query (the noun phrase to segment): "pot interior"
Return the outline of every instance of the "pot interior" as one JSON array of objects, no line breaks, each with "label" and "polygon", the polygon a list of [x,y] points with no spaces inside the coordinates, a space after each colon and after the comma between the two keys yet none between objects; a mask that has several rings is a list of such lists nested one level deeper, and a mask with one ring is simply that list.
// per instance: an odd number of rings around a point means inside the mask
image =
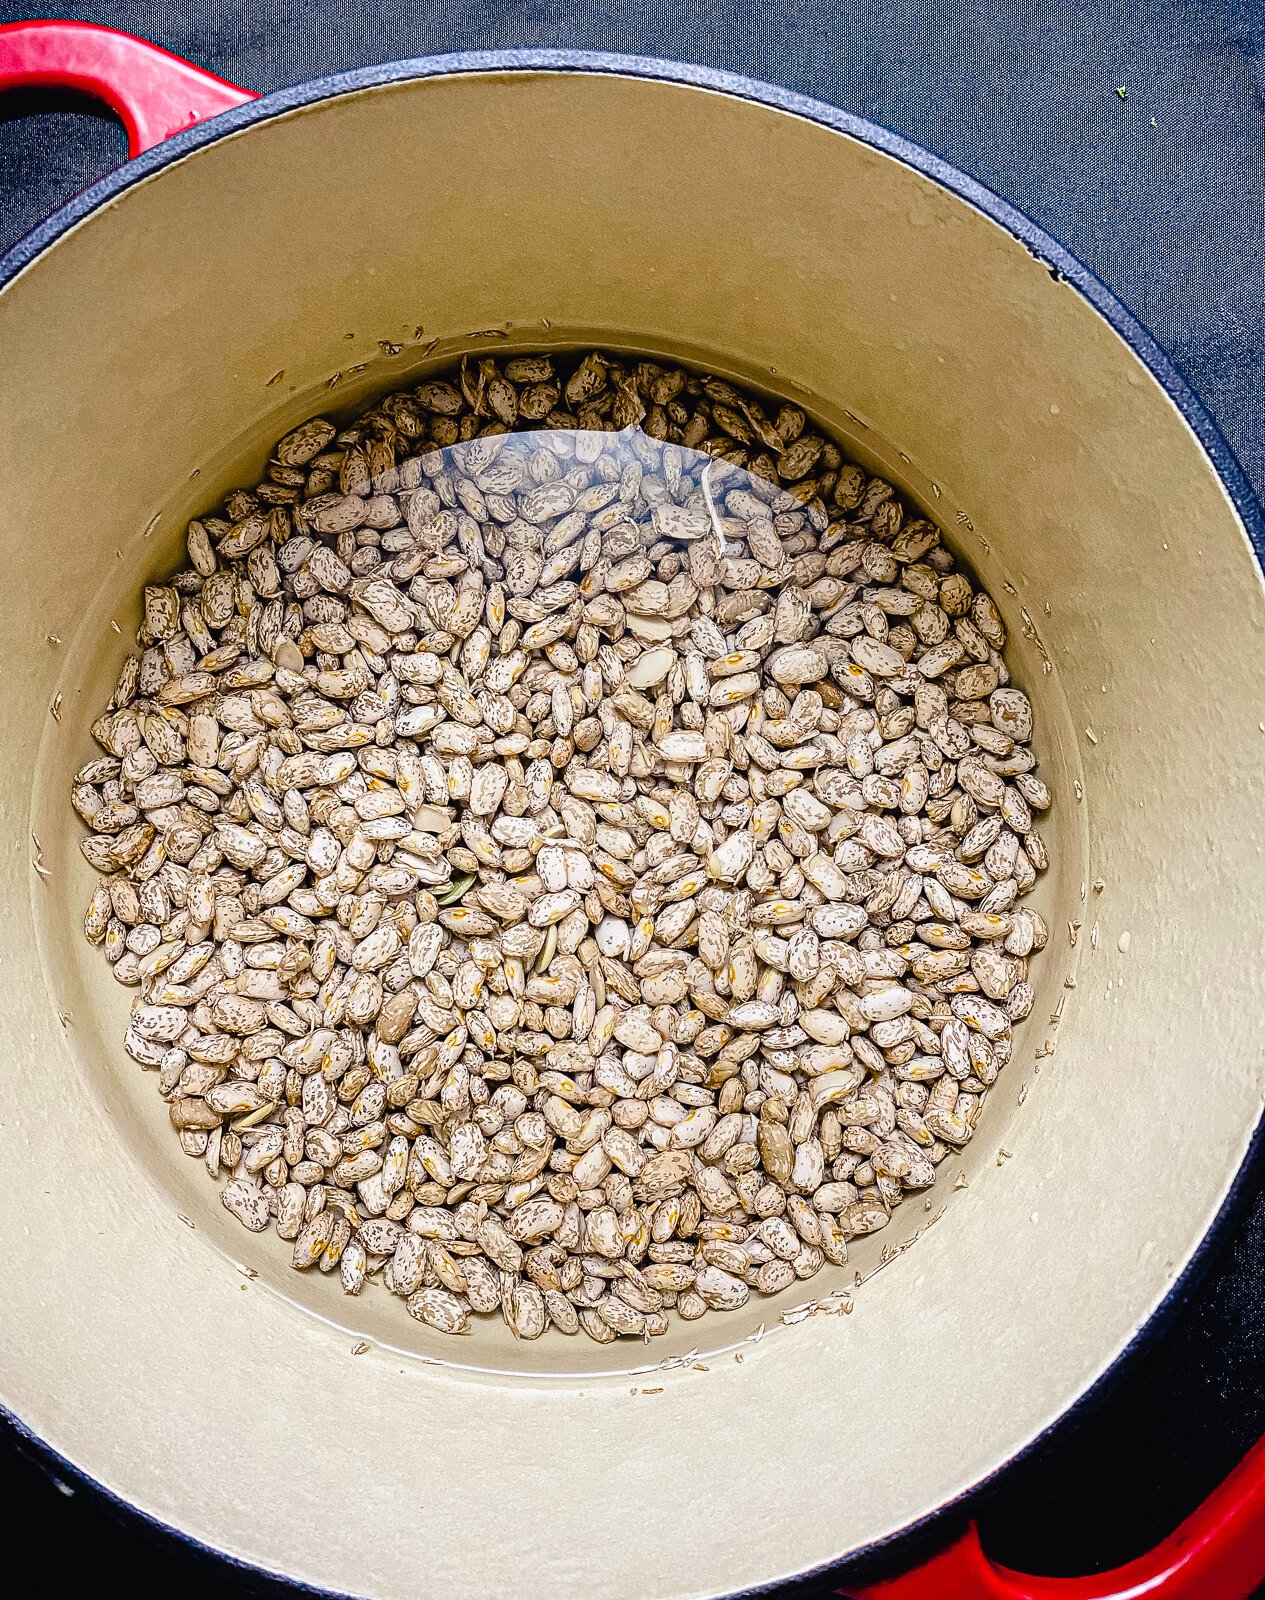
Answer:
[{"label": "pot interior", "polygon": [[[982,212],[904,163],[810,116],[626,69],[415,74],[283,112],[163,165],[66,233],[0,292],[0,530],[9,567],[0,618],[10,675],[0,787],[10,1003],[0,1104],[13,1140],[4,1402],[66,1456],[151,1513],[243,1558],[348,1593],[499,1593],[513,1569],[517,1594],[704,1595],[749,1588],[846,1556],[957,1496],[1038,1435],[1101,1374],[1171,1287],[1225,1197],[1261,1109],[1258,943],[1263,591],[1242,523],[1194,433],[1150,371],[1084,297]],[[426,1331],[380,1291],[350,1301],[328,1280],[292,1273],[276,1238],[242,1233],[198,1163],[181,1155],[152,1082],[120,1048],[129,999],[79,933],[91,882],[66,797],[136,622],[141,582],[181,566],[183,526],[228,487],[254,479],[278,435],[314,412],[340,417],[466,352],[584,346],[669,356],[792,399],[923,508],[1002,610],[1012,679],[1033,698],[1051,865],[1032,895],[1052,938],[1031,969],[1038,999],[968,1148],[878,1236],[856,1241],[848,1267],[640,1347],[546,1339],[518,1347],[490,1321],[460,1342]],[[247,1473],[290,1459],[400,1495],[427,1530],[390,1543],[324,1513],[287,1480],[255,1507],[197,1445],[211,1395],[251,1397],[240,1445]],[[553,1541],[559,1484],[583,1485],[584,1550]],[[779,1314],[859,1277],[853,1313],[782,1322]],[[472,1515],[468,1493],[495,1462],[498,1516]],[[762,1507],[757,1537],[734,1540],[734,1505]]]}]

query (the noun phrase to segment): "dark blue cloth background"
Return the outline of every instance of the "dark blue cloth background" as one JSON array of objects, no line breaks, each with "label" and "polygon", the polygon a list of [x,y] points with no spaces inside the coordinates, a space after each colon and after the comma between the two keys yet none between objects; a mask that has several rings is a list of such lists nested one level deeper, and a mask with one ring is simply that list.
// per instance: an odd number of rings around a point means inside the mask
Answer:
[{"label": "dark blue cloth background", "polygon": [[[876,120],[955,163],[1023,209],[1093,269],[1162,342],[1206,404],[1265,498],[1265,11],[1251,0],[938,0],[809,0],[751,5],[728,0],[507,0],[500,5],[454,0],[367,5],[361,0],[119,0],[76,7],[78,17],[129,29],[260,92],[358,65],[456,49],[565,46],[682,58],[771,80]],[[1265,1427],[1265,1205],[1257,1205],[1188,1309],[1153,1351],[1135,1363],[1107,1402],[989,1497],[982,1513],[988,1547],[1002,1561],[1034,1571],[1074,1573],[1129,1558],[1176,1524]],[[0,251],[59,203],[123,158],[122,134],[109,120],[45,95],[0,99]],[[42,1544],[65,1592],[113,1565],[142,1595],[180,1584],[186,1594],[226,1591],[182,1557],[115,1523],[82,1493],[65,1497],[0,1445],[0,1487],[12,1526],[46,1519],[59,1542]],[[0,21],[65,14],[61,6],[6,4]],[[867,1470],[900,1471],[900,1462],[876,1458]]]}]

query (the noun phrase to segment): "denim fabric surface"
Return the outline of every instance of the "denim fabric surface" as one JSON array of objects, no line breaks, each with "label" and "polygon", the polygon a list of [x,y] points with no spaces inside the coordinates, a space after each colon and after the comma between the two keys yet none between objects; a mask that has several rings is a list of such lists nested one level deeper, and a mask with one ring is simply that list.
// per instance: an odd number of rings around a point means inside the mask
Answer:
[{"label": "denim fabric surface", "polygon": [[[776,82],[878,121],[953,162],[1027,212],[1091,268],[1162,342],[1203,400],[1265,499],[1265,7],[1257,0],[947,0],[778,0],[741,4],[734,0],[491,0],[403,0],[381,7],[354,0],[169,0],[3,4],[0,21],[68,14],[133,31],[260,92],[358,65],[460,49],[570,46],[690,60]],[[983,1512],[988,1545],[998,1558],[1028,1570],[1074,1572],[1128,1558],[1174,1525],[1265,1426],[1265,1205],[1258,1204],[1213,1277],[1156,1350],[1134,1365],[1114,1396],[1037,1463],[1021,1470]],[[122,134],[111,122],[60,102],[56,115],[32,116],[49,98],[24,95],[0,102],[0,252],[58,204],[124,158]],[[139,1592],[178,1580],[188,1594],[202,1582],[175,1557],[107,1524],[82,1496],[65,1500],[0,1448],[0,1477],[11,1516],[54,1514],[68,1544],[96,1550],[82,1571],[99,1571],[104,1545],[113,1560],[140,1562]],[[63,1575],[79,1571],[68,1548]],[[1138,1495],[1119,1494],[1126,1475]],[[204,1592],[227,1592],[212,1578]]]}]

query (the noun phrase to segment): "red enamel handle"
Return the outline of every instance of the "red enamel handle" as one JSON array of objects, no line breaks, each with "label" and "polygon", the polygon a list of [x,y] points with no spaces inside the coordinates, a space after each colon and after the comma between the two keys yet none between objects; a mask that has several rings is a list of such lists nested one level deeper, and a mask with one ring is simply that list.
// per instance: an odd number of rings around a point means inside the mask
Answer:
[{"label": "red enamel handle", "polygon": [[83,93],[105,102],[121,118],[127,134],[130,157],[136,156],[179,131],[257,97],[145,41],[128,34],[88,23],[51,20],[14,23],[0,27],[0,91],[12,88],[62,88]]},{"label": "red enamel handle", "polygon": [[975,1525],[922,1566],[901,1575],[847,1591],[854,1600],[1142,1600],[1248,1600],[1265,1581],[1265,1442],[1262,1438],[1235,1469],[1174,1533],[1145,1555],[1115,1569],[1082,1578],[1055,1578],[1024,1575],[996,1565],[984,1554]]}]

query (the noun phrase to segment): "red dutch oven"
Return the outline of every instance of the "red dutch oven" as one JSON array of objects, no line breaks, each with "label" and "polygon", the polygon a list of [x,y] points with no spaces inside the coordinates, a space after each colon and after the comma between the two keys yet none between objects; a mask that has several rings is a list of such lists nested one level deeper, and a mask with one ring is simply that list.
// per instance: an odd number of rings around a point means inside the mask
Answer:
[{"label": "red dutch oven", "polygon": [[[448,56],[357,71],[260,99],[132,37],[76,23],[0,27],[0,85],[81,89],[124,120],[132,160],[47,221],[0,266],[0,524],[6,700],[0,782],[6,988],[0,1114],[7,1135],[0,1400],[19,1428],[72,1470],[180,1537],[301,1586],[377,1597],[589,1595],[664,1600],[763,1592],[810,1577],[858,1596],[947,1600],[1237,1600],[1265,1575],[1265,1443],[1157,1550],[1114,1572],[1057,1581],[996,1568],[970,1526],[913,1571],[848,1587],[848,1572],[889,1570],[961,1527],[964,1499],[1039,1441],[1159,1324],[1254,1180],[1262,1102],[1262,766],[1265,675],[1262,517],[1231,454],[1161,351],[1089,274],[1023,217],[961,174],[881,129],[781,90],[699,68],[632,58],[542,52]],[[638,1347],[512,1346],[501,1329],[452,1345],[385,1306],[342,1299],[239,1231],[169,1138],[160,1101],[118,1049],[127,1002],[77,936],[89,880],[65,801],[148,578],[177,565],[185,521],[261,464],[277,435],[318,410],[341,414],[493,341],[498,351],[599,343],[696,362],[795,398],[925,507],[997,598],[1012,640],[1013,672],[1036,702],[1042,770],[1055,794],[1039,905],[1056,934],[1035,973],[1039,1000],[971,1143],[922,1211],[907,1207],[814,1292],[855,1288],[850,1315],[792,1315],[795,1293]]]}]

